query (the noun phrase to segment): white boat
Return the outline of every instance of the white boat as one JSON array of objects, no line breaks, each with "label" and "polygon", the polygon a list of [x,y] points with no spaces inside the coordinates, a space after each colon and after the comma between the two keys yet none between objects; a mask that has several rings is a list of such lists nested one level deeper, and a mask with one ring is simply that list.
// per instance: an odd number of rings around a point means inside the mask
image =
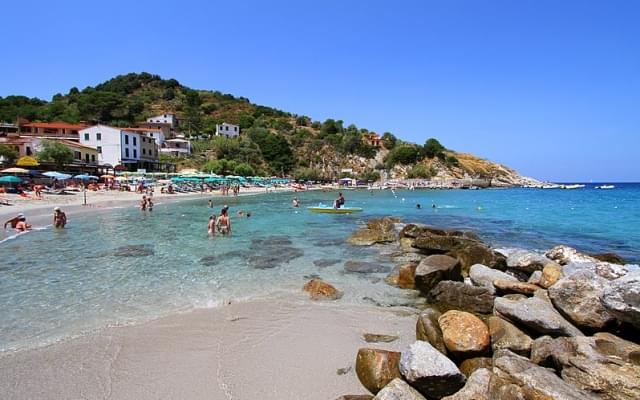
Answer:
[{"label": "white boat", "polygon": [[561,188],[569,190],[574,189],[578,189],[583,188],[586,186],[583,184],[573,184],[569,185],[565,185]]},{"label": "white boat", "polygon": [[613,185],[600,185],[602,186],[597,186],[594,188],[599,189],[613,189],[616,187]]}]

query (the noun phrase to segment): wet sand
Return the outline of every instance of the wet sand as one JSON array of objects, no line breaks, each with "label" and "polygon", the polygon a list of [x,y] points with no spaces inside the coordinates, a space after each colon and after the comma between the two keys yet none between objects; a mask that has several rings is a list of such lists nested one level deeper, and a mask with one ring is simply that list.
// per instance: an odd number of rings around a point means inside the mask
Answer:
[{"label": "wet sand", "polygon": [[[204,309],[167,317],[139,325],[111,328],[41,348],[0,355],[0,392],[4,399],[240,399],[281,400],[285,399],[328,400],[343,394],[360,394],[365,393],[355,374],[355,357],[359,347],[375,347],[398,350],[415,340],[415,317],[404,311],[363,306],[344,306],[337,302],[313,302],[304,299],[302,292],[299,299],[274,298],[233,304],[213,309]],[[366,343],[362,338],[363,332],[398,335],[400,339],[392,343]],[[348,372],[340,374],[336,371],[344,367]]]}]

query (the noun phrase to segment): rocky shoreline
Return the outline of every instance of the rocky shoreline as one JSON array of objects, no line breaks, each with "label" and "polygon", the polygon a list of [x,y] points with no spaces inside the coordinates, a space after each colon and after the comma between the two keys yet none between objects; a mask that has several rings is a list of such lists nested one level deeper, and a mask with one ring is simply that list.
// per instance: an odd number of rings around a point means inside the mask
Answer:
[{"label": "rocky shoreline", "polygon": [[[386,279],[387,283],[403,289],[418,291],[426,300],[416,319],[416,341],[399,353],[375,347],[362,348],[356,353],[355,370],[361,383],[371,395],[341,395],[341,400],[411,400],[434,399],[460,400],[501,399],[596,399],[627,400],[640,398],[640,271],[638,265],[626,264],[614,254],[588,255],[566,246],[557,246],[543,254],[519,249],[493,249],[474,233],[412,224],[402,224],[398,219],[387,217],[371,220],[347,240],[350,245],[379,246],[400,264]],[[329,283],[317,279],[304,286],[313,299],[338,299],[342,294]],[[368,266],[353,266],[361,273]]]}]

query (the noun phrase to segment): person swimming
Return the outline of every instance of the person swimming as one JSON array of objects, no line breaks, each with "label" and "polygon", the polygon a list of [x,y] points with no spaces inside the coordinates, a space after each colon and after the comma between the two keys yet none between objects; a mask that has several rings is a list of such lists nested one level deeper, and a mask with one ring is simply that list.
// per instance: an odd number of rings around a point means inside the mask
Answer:
[{"label": "person swimming", "polygon": [[292,200],[292,204],[294,208],[298,208],[299,206],[300,205],[297,197],[294,197],[293,202]]},{"label": "person swimming", "polygon": [[417,203],[416,206],[417,209],[421,209],[422,207],[420,203]]},{"label": "person swimming", "polygon": [[12,218],[5,222],[3,228],[6,229],[8,224],[13,229],[15,229],[20,220],[20,219],[24,217],[24,214],[22,213],[18,213],[16,217]]},{"label": "person swimming", "polygon": [[208,203],[208,208],[213,208],[213,204],[212,200],[209,200]]},{"label": "person swimming", "polygon": [[15,230],[19,232],[24,232],[31,229],[32,227],[31,225],[26,223],[26,217],[23,216],[19,218],[18,222],[15,227]]}]

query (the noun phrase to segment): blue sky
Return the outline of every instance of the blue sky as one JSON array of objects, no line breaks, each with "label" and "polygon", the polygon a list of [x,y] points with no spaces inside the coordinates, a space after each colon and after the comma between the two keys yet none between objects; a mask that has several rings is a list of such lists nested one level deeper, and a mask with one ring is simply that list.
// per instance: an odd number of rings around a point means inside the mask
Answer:
[{"label": "blue sky", "polygon": [[406,140],[421,143],[434,136],[451,149],[469,152],[512,166],[524,174],[555,181],[640,181],[640,23],[640,1],[479,1],[261,1],[36,1],[4,2],[1,46],[4,60],[0,65],[0,95],[21,94],[49,99],[55,93],[97,84],[120,73],[148,71],[199,89],[212,89],[247,97],[255,102],[323,120],[332,117],[380,132],[389,131]]}]

